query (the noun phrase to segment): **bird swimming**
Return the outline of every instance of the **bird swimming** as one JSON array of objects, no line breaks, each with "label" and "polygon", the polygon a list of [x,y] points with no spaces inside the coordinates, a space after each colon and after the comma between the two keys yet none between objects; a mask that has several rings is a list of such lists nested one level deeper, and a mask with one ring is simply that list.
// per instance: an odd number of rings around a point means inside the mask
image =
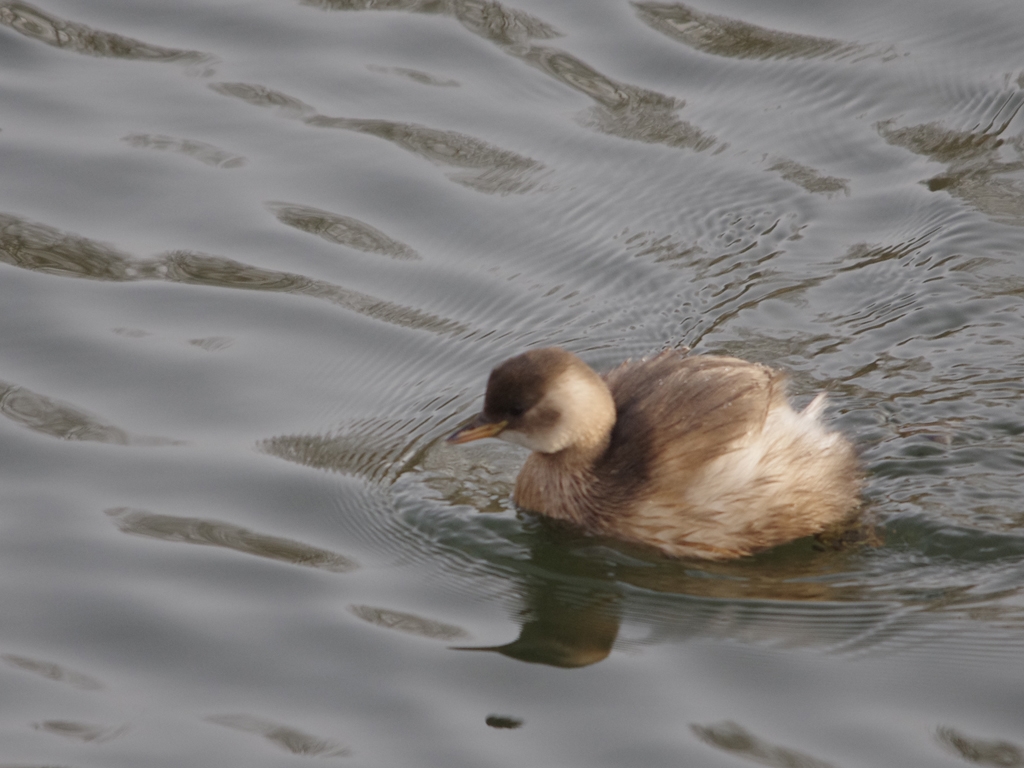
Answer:
[{"label": "bird swimming", "polygon": [[482,413],[446,439],[455,445],[493,436],[532,450],[517,478],[513,498],[520,508],[576,525],[587,532],[651,545],[671,556],[721,560],[749,555],[830,528],[851,518],[859,506],[861,471],[851,442],[819,421],[826,401],[822,392],[801,412],[794,411],[786,397],[786,375],[763,365],[723,356],[696,355],[670,350],[648,359],[628,361],[601,376],[572,353],[553,347],[527,351],[496,366],[489,376]]}]

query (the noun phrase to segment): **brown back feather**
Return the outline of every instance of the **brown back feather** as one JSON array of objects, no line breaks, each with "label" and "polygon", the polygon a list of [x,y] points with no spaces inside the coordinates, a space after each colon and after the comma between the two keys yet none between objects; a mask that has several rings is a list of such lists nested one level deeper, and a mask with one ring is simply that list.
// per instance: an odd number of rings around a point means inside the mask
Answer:
[{"label": "brown back feather", "polygon": [[604,376],[619,411],[611,448],[602,460],[606,466],[624,472],[637,462],[656,455],[660,464],[669,464],[679,483],[685,483],[685,475],[694,475],[707,463],[724,454],[736,440],[751,431],[760,430],[771,405],[784,396],[784,376],[766,367],[734,358],[705,356],[683,357],[670,350],[652,359],[625,363]]}]

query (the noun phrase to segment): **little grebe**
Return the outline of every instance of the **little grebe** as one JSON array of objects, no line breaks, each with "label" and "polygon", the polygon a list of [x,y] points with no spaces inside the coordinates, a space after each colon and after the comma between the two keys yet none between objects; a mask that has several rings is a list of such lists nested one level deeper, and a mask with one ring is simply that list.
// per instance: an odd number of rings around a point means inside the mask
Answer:
[{"label": "little grebe", "polygon": [[822,530],[849,518],[858,507],[861,476],[853,448],[841,434],[829,431],[818,421],[826,400],[821,393],[799,414],[791,408],[785,394],[785,376],[765,366],[729,357],[666,352],[649,359],[625,363],[601,377],[572,353],[556,348],[532,350],[501,363],[490,373],[482,413],[447,439],[455,444],[493,436],[532,449],[517,479],[513,500],[521,508],[572,523],[589,532],[654,545],[669,555],[724,559],[751,554]]}]

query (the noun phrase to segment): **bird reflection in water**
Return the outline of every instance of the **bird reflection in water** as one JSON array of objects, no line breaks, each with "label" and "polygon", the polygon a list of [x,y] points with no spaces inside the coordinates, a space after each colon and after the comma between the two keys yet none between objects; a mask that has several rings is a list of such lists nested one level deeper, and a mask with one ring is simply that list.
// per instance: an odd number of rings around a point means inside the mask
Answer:
[{"label": "bird reflection in water", "polygon": [[[614,648],[706,637],[727,637],[779,647],[809,646],[836,647],[871,633],[871,627],[885,625],[892,607],[880,601],[867,601],[839,576],[848,570],[875,532],[866,526],[859,541],[848,535],[837,542],[826,537],[804,539],[745,560],[722,563],[680,561],[638,546],[586,537],[556,522],[540,520],[520,589],[519,634],[512,642],[489,646],[457,646],[455,650],[491,651],[521,661],[563,668],[585,667],[605,660]],[[640,639],[620,639],[620,630],[624,622],[643,626],[647,635]]]},{"label": "bird reflection in water", "polygon": [[524,619],[517,639],[504,645],[481,647],[457,647],[456,650],[494,651],[517,660],[565,668],[584,667],[604,660],[610,653],[618,635],[620,622],[617,609],[620,599],[614,592],[597,590],[582,596],[561,594],[558,590],[545,584],[529,591],[529,606],[523,612]]}]

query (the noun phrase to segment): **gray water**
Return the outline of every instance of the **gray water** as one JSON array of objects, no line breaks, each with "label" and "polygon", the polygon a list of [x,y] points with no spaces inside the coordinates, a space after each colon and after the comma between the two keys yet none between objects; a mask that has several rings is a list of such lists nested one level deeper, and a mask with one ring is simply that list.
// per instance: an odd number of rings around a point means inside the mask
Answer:
[{"label": "gray water", "polygon": [[[708,0],[699,5],[610,0],[492,3],[475,0],[254,0],[250,2],[0,1],[0,689],[0,765],[9,766],[664,766],[1024,766],[1024,10],[1018,2],[946,0],[881,3]],[[600,369],[675,345],[762,361],[789,372],[796,405],[829,391],[828,419],[856,442],[868,474],[865,515],[877,527],[878,545],[824,550],[805,540],[741,562],[702,565],[553,528],[515,510],[508,497],[523,451],[502,443],[449,447],[440,439],[478,408],[489,367],[516,351],[560,343]]]}]

